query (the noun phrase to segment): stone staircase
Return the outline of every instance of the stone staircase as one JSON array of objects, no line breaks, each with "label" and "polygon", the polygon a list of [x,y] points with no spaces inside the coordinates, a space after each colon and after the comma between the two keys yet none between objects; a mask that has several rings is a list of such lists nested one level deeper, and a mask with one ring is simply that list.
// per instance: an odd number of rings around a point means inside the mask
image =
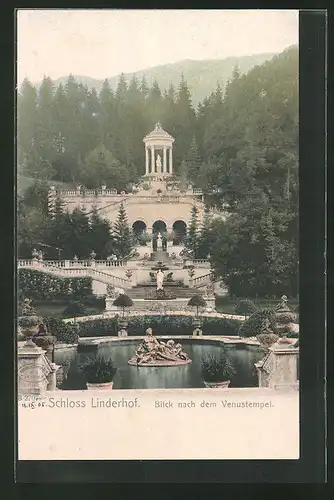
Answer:
[{"label": "stone staircase", "polygon": [[73,278],[78,277],[90,277],[94,280],[98,281],[107,285],[110,284],[116,287],[127,289],[131,288],[131,280],[119,277],[102,271],[93,267],[75,268],[58,267],[45,261],[35,263],[30,261],[19,261],[19,268],[35,269],[38,271],[48,274],[55,275],[61,277]]},{"label": "stone staircase", "polygon": [[[178,286],[180,285],[169,286],[165,283],[164,288],[165,290],[170,292],[178,298],[190,298],[195,295],[202,295],[205,293],[196,289],[192,289],[186,286]],[[134,287],[130,290],[128,290],[128,295],[133,299],[146,299],[148,294],[156,289],[156,285],[149,285],[145,284],[143,285],[138,285]]]}]

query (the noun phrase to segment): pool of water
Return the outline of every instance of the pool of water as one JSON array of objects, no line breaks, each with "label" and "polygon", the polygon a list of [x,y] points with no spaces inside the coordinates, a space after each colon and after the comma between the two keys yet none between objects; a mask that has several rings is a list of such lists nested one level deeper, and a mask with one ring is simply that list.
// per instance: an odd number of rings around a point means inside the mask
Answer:
[{"label": "pool of water", "polygon": [[100,344],[97,348],[93,346],[82,351],[68,350],[56,350],[55,355],[55,362],[59,364],[66,359],[71,362],[67,379],[60,388],[66,390],[76,390],[85,389],[86,385],[83,375],[78,369],[78,365],[82,364],[87,358],[99,355],[113,360],[118,369],[114,379],[114,389],[142,389],[165,388],[201,388],[205,387],[200,370],[201,358],[206,355],[211,354],[219,356],[221,351],[232,358],[237,374],[231,378],[230,387],[256,387],[258,383],[254,364],[265,356],[262,350],[249,351],[243,346],[225,348],[221,345],[209,345],[201,343],[188,342],[181,342],[184,349],[192,360],[192,364],[169,367],[138,367],[129,365],[128,361],[133,355],[140,341],[127,341],[123,342],[112,342]]}]

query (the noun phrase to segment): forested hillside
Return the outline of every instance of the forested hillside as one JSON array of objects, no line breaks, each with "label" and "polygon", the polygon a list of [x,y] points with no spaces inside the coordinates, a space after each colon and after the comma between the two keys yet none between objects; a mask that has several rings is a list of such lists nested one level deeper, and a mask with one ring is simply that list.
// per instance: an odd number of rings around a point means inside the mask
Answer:
[{"label": "forested hillside", "polygon": [[[264,53],[255,55],[208,60],[185,60],[174,63],[157,66],[132,73],[125,73],[126,79],[130,81],[134,75],[140,81],[144,75],[150,87],[156,79],[162,92],[168,89],[171,82],[176,88],[180,82],[182,73],[187,82],[190,90],[192,101],[196,105],[211,93],[216,87],[218,82],[223,87],[231,76],[235,66],[239,67],[241,73],[245,73],[255,66],[263,63],[267,60],[271,59],[275,54],[271,53]],[[99,93],[101,89],[104,81],[85,76],[74,76],[77,82],[87,86],[89,90],[95,89]],[[108,77],[109,84],[112,89],[116,90],[120,75]],[[62,77],[55,80],[55,85],[66,84],[67,77]],[[39,88],[39,83],[35,85]]]},{"label": "forested hillside", "polygon": [[[104,181],[109,188],[128,189],[144,174],[144,154],[143,137],[153,129],[155,123],[158,119],[165,130],[175,137],[174,157],[177,175],[205,189],[207,204],[217,206],[227,205],[231,214],[226,223],[210,222],[206,236],[205,252],[210,254],[217,275],[225,278],[232,294],[249,296],[286,293],[294,296],[297,292],[298,250],[298,49],[293,47],[243,75],[236,66],[225,88],[218,85],[214,91],[194,108],[187,80],[183,77],[177,88],[171,86],[163,93],[156,81],[150,86],[145,78],[128,80],[122,74],[114,93],[106,80],[99,94],[74,80],[73,76],[56,88],[51,79],[45,78],[38,92],[28,80],[24,81],[18,97],[18,156],[21,173],[41,180],[83,184],[90,188],[99,187]],[[200,246],[193,241],[192,246],[195,253]],[[26,214],[27,227],[31,224]],[[28,245],[33,245],[32,235]]]}]

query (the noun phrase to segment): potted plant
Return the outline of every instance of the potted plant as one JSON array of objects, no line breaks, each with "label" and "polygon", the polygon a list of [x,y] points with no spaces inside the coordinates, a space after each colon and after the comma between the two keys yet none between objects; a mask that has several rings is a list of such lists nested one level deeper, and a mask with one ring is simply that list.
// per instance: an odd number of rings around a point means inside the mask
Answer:
[{"label": "potted plant", "polygon": [[113,379],[117,371],[116,367],[111,359],[108,360],[100,356],[95,357],[97,358],[91,358],[86,361],[80,368],[84,375],[86,380],[87,389],[102,390],[108,389],[112,389],[113,385]]},{"label": "potted plant", "polygon": [[205,386],[209,388],[226,388],[229,386],[231,377],[235,375],[235,369],[233,364],[230,358],[221,354],[219,358],[213,355],[209,355],[202,358],[201,363],[201,371]]}]

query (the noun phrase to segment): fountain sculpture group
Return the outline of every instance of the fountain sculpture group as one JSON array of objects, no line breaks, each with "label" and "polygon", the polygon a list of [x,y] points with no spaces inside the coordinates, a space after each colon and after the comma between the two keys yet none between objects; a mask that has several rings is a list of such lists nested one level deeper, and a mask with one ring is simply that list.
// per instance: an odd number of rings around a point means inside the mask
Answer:
[{"label": "fountain sculpture group", "polygon": [[181,344],[176,344],[172,339],[165,342],[160,341],[154,336],[151,328],[146,329],[146,335],[142,342],[136,350],[134,356],[127,362],[131,365],[142,366],[171,366],[187,364],[191,363],[191,359],[189,357],[183,350]]}]

